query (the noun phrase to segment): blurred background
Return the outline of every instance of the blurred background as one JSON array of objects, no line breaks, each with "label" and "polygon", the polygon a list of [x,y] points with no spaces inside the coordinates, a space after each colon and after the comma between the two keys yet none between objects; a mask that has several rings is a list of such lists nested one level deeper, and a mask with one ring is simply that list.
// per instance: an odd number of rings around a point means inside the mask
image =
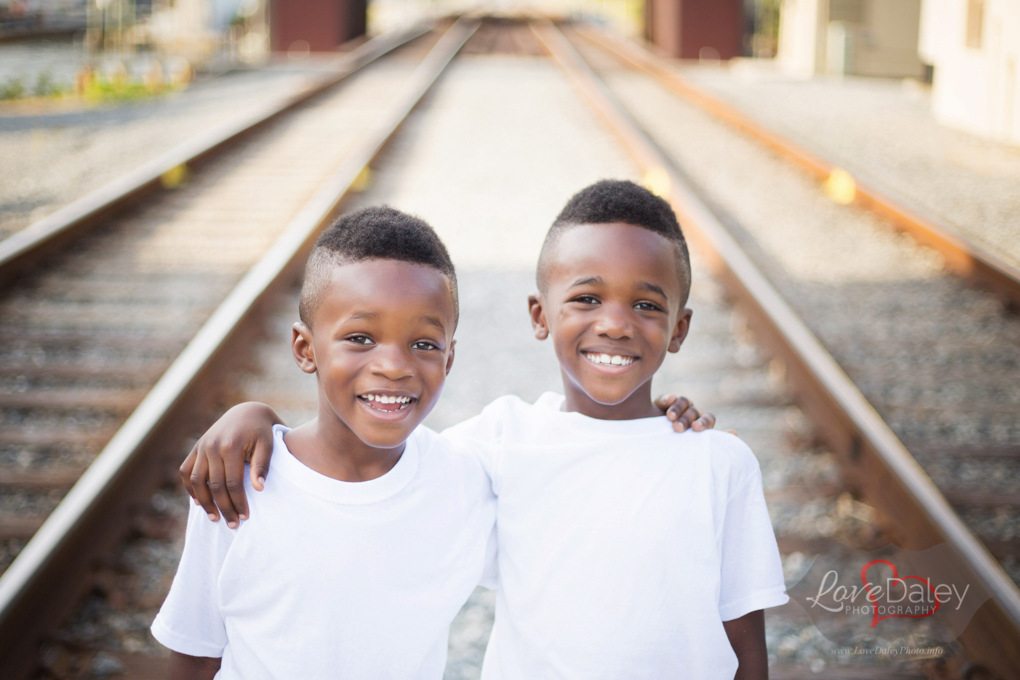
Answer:
[{"label": "blurred background", "polygon": [[[1020,138],[1015,101],[1017,84],[1017,7],[1009,0],[570,0],[529,2],[498,0],[483,6],[496,13],[535,10],[558,16],[580,15],[597,18],[627,35],[644,37],[671,58],[727,61],[738,57],[772,61],[782,73],[798,76],[863,76],[912,79],[933,87],[932,108],[939,120],[988,137],[1016,143]],[[299,59],[311,52],[329,51],[363,34],[374,35],[420,19],[479,7],[469,0],[303,0],[273,3],[262,0],[1,0],[0,5],[0,99],[7,101],[73,94],[101,96],[103,86],[125,96],[132,85],[153,91],[180,86],[196,74],[216,73],[235,66],[266,63],[274,52]]]},{"label": "blurred background", "polygon": [[[1008,145],[1020,144],[1020,108],[1016,104],[1020,10],[1012,0],[597,0],[496,1],[480,5],[469,0],[299,0],[273,3],[261,0],[0,0],[0,130],[33,132],[3,139],[4,164],[0,172],[0,236],[23,226],[153,154],[295,82],[295,74],[321,65],[323,56],[365,38],[446,14],[476,9],[505,14],[536,11],[555,16],[593,19],[624,35],[646,41],[662,55],[738,75],[742,84],[726,92],[749,106],[768,105],[775,93],[755,90],[749,81],[820,79],[827,83],[846,78],[897,82],[938,124]],[[89,135],[57,134],[64,124],[103,119],[124,123],[113,133],[106,125],[86,125]],[[796,129],[795,113],[769,111],[783,124]],[[151,104],[113,114],[109,109],[130,102]],[[158,120],[159,134],[150,133],[139,119]],[[99,107],[107,112],[90,118],[77,115]],[[36,116],[57,115],[57,127]],[[824,96],[817,115],[825,117],[826,100]],[[57,156],[74,163],[54,166]],[[45,182],[36,174],[44,167]]]},{"label": "blurred background", "polygon": [[[693,243],[692,331],[679,355],[668,357],[652,390],[685,394],[743,437],[757,454],[789,586],[819,558],[853,574],[855,557],[893,544],[916,550],[947,541],[946,521],[971,541],[953,550],[984,569],[992,603],[966,636],[925,619],[843,631],[841,654],[795,603],[769,613],[767,636],[774,679],[900,680],[1020,677],[1020,179],[1020,0],[139,0],[0,0],[0,677],[54,679],[164,677],[166,653],[147,631],[177,568],[188,505],[175,469],[203,429],[232,404],[253,398],[273,404],[293,426],[315,415],[315,381],[294,367],[289,348],[303,253],[287,237],[296,228],[321,228],[335,211],[383,202],[424,217],[446,242],[459,272],[461,313],[455,367],[428,425],[440,429],[471,416],[507,392],[532,400],[561,381],[552,349],[533,339],[525,310],[537,256],[548,226],[572,193],[603,177],[631,179],[672,200]],[[784,352],[703,235],[706,220],[728,235],[845,378],[874,431],[829,408],[791,352]],[[478,590],[453,624],[447,679],[477,678],[493,615],[493,593]],[[892,442],[907,462],[889,474],[873,437]],[[943,513],[934,525],[906,488],[928,490]],[[280,265],[256,295],[250,272]],[[902,647],[940,651],[898,656],[879,651]]]}]

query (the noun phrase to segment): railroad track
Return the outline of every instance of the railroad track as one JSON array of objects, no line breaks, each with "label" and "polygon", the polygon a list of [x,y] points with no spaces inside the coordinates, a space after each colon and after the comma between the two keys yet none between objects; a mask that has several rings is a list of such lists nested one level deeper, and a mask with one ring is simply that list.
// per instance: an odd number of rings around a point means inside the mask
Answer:
[{"label": "railroad track", "polygon": [[[954,548],[962,575],[985,586],[992,597],[961,638],[972,657],[1005,678],[1020,675],[1020,594],[1017,590],[1016,542],[989,530],[989,515],[1007,519],[1008,531],[1020,515],[1020,501],[1015,484],[1020,475],[1015,426],[1016,397],[996,386],[1020,383],[1017,343],[1020,324],[989,295],[984,296],[943,278],[912,290],[910,298],[868,310],[875,298],[839,297],[839,307],[789,283],[747,237],[738,242],[715,214],[697,180],[726,162],[722,148],[708,149],[698,165],[689,154],[682,174],[670,152],[683,149],[686,138],[699,133],[666,116],[674,109],[654,108],[624,84],[614,57],[653,75],[661,83],[811,170],[818,177],[830,177],[832,167],[811,158],[805,151],[699,93],[645,51],[589,28],[573,32],[573,44],[549,23],[535,27],[547,47],[673,203],[688,232],[707,253],[715,272],[750,319],[752,329],[789,375],[799,404],[819,429],[822,439],[843,459],[849,484],[890,520],[897,544],[918,551],[946,542]],[[1013,302],[1020,298],[1020,277],[1012,267],[944,227],[918,215],[878,189],[866,186],[858,188],[859,201],[944,256],[947,269],[979,281]],[[1006,444],[987,442],[988,430],[938,427],[939,414],[955,408],[944,396],[950,381],[960,394],[973,396],[980,403],[955,405],[966,416],[998,419]],[[921,326],[901,323],[911,304],[924,304],[929,315]],[[671,121],[656,128],[654,142],[638,121],[648,124],[655,118]],[[938,489],[918,461],[935,470],[944,492]],[[882,342],[877,343],[857,325],[867,323]],[[982,472],[975,472],[975,458],[992,459]],[[610,75],[604,83],[585,58]],[[961,469],[970,475],[971,487],[959,484]],[[984,364],[997,371],[995,375],[973,369]],[[981,398],[990,391],[1002,400],[996,403]],[[930,369],[932,354],[940,354],[935,372]],[[897,424],[897,434],[881,418]],[[594,55],[591,42],[603,49]]]},{"label": "railroad track", "polygon": [[[7,383],[2,403],[6,422],[0,440],[6,452],[0,525],[7,555],[18,554],[0,579],[0,665],[6,677],[22,677],[38,664],[38,638],[62,618],[87,582],[91,562],[131,526],[133,506],[164,482],[185,441],[217,395],[212,359],[230,364],[230,342],[244,342],[245,324],[281,282],[292,280],[304,254],[346,195],[364,186],[368,164],[475,28],[463,20],[442,34],[430,33],[400,52],[369,67],[336,93],[324,91],[423,30],[372,40],[345,60],[347,69],[265,112],[202,148],[157,161],[120,184],[119,194],[109,191],[66,210],[63,228],[33,229],[34,247],[10,248],[4,263],[24,276],[4,297],[0,333],[6,337],[0,368]],[[115,220],[97,227],[95,222],[154,185],[163,171],[215,151],[223,152],[200,168],[188,185],[122,212]],[[224,148],[255,125],[264,128],[235,148]],[[42,261],[40,253],[61,243],[65,250]],[[41,270],[25,276],[29,257]]]},{"label": "railroad track", "polygon": [[[402,90],[386,122],[373,128],[375,144],[365,143],[290,225],[304,236],[286,235],[235,287],[165,374],[157,357],[168,363],[191,334],[177,317],[150,313],[144,334],[114,326],[101,343],[87,340],[93,328],[70,327],[81,349],[71,356],[44,352],[65,346],[37,331],[44,354],[21,351],[10,402],[1,402],[5,412],[64,408],[82,427],[61,433],[55,420],[33,428],[50,436],[50,445],[11,443],[11,452],[49,445],[67,483],[75,478],[76,447],[95,446],[115,429],[116,419],[90,417],[80,409],[84,395],[96,412],[131,416],[47,522],[55,530],[37,535],[0,582],[0,667],[26,669],[42,660],[51,677],[80,677],[100,656],[72,636],[51,635],[40,659],[35,642],[58,622],[86,583],[133,612],[157,606],[167,584],[160,582],[144,594],[131,558],[140,543],[172,554],[181,527],[172,522],[181,493],[169,490],[166,473],[181,455],[184,433],[194,432],[216,412],[217,402],[254,397],[280,405],[297,421],[309,411],[307,382],[300,380],[284,347],[295,303],[293,262],[299,261],[309,238],[413,104],[473,30],[460,23],[432,51],[433,74]],[[980,611],[964,640],[967,657],[1006,678],[1015,676],[1016,629],[1010,616],[1015,590],[821,344],[732,238],[676,169],[554,26],[486,21],[464,52],[503,51],[535,55],[543,43],[610,123],[652,182],[664,182],[691,238],[699,244],[693,298],[697,323],[677,365],[666,365],[665,381],[721,412],[751,442],[762,461],[770,505],[783,508],[774,520],[788,566],[795,556],[838,550],[838,541],[863,549],[877,548],[892,535],[906,547],[924,547],[926,541],[950,541],[969,577],[986,580],[997,599]],[[458,361],[435,425],[442,425],[477,410],[477,393],[528,392],[517,384],[522,364],[552,369],[536,343],[506,344],[524,318],[491,300],[531,289],[530,273],[496,275],[470,270],[461,273],[463,316]],[[102,271],[102,237],[79,257],[66,256],[56,271],[31,275],[20,293],[8,294],[1,304],[16,302],[25,291],[78,291],[68,272]],[[148,299],[152,305],[186,312],[214,283],[191,272],[165,281]],[[953,677],[949,668],[918,665],[836,671],[823,665],[804,674],[825,670],[829,677],[860,678]],[[378,163],[379,182],[351,204],[393,200],[385,176],[407,159],[389,147]],[[769,618],[770,636],[804,640],[810,629],[789,607]],[[22,464],[5,473],[22,488],[53,488],[49,470]],[[121,560],[105,558],[88,583],[88,560],[103,554],[132,525],[136,548],[120,548]],[[17,388],[64,375],[82,383],[50,396]],[[110,307],[130,301],[123,281],[107,278],[90,285],[116,293]],[[40,308],[40,320],[64,318],[32,298],[21,299],[22,319]],[[802,678],[797,656],[773,669],[773,678]],[[128,677],[156,677],[159,663],[137,659]],[[254,344],[260,319],[267,319],[268,339]],[[210,371],[212,361],[233,356],[227,371]],[[32,372],[33,354],[56,367]],[[526,181],[555,179],[551,168]],[[725,302],[722,290],[738,302],[739,315]],[[829,450],[820,449],[812,436],[819,431]],[[803,531],[827,521],[828,532]],[[471,358],[470,343],[487,348]],[[786,379],[800,408],[791,405]],[[454,167],[438,167],[435,172],[455,174]],[[591,179],[578,172],[578,185]]]}]

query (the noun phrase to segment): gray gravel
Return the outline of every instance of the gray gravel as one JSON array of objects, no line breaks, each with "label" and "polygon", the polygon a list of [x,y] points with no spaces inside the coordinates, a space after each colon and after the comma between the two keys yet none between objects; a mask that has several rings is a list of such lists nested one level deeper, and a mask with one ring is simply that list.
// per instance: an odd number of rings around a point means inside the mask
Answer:
[{"label": "gray gravel", "polygon": [[939,124],[931,113],[930,89],[914,81],[859,78],[798,80],[779,75],[766,64],[738,60],[729,68],[684,67],[682,74],[707,91],[730,102],[746,114],[857,175],[891,191],[1018,266],[1020,263],[1020,149],[980,138]]},{"label": "gray gravel", "polygon": [[[0,166],[0,238],[37,220],[183,142],[265,100],[295,88],[309,76],[308,72],[280,68],[228,72],[220,76],[198,80],[185,90],[144,101],[93,108],[70,108],[56,105],[52,111],[34,110],[0,102],[0,156],[5,160]],[[4,63],[4,49],[11,49],[0,44],[0,72]]]}]

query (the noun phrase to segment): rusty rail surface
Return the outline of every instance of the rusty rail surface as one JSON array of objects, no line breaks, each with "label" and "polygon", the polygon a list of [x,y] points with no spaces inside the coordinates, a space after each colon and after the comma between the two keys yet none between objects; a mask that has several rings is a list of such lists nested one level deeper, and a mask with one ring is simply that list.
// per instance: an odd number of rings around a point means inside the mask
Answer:
[{"label": "rusty rail surface", "polygon": [[750,326],[769,351],[784,362],[798,404],[815,424],[826,443],[835,451],[866,500],[894,523],[903,548],[921,550],[946,542],[959,560],[953,567],[958,577],[981,586],[992,598],[980,608],[960,638],[972,660],[983,664],[1004,678],[1020,677],[1020,592],[987,550],[964,524],[932,481],[811,331],[742,250],[718,219],[682,178],[666,156],[637,125],[559,29],[549,21],[535,21],[531,27],[559,65],[627,147],[643,171],[667,183],[669,200],[690,238],[695,242],[718,278],[748,316]]},{"label": "rusty rail surface", "polygon": [[203,394],[221,373],[220,366],[245,350],[250,341],[244,332],[267,302],[293,281],[319,233],[326,227],[357,180],[477,28],[477,22],[461,19],[447,30],[404,85],[385,112],[333,174],[319,189],[268,251],[229,294],[36,533],[0,579],[0,676],[14,680],[32,672],[39,639],[65,616],[85,587],[90,563],[123,534],[131,506],[158,486],[166,459],[177,456],[194,422],[195,405],[203,403]]},{"label": "rusty rail surface", "polygon": [[305,85],[297,90],[256,105],[224,122],[164,153],[0,241],[0,286],[7,284],[27,267],[59,249],[103,220],[161,188],[163,176],[177,168],[194,166],[210,159],[236,141],[336,85],[379,58],[431,30],[432,23],[424,23],[405,30],[384,34],[366,42],[338,58],[326,67],[328,74]]},{"label": "rusty rail surface", "polygon": [[[1015,307],[1020,307],[1020,269],[960,233],[950,226],[861,177],[853,176],[853,201],[888,221],[898,230],[909,234],[919,243],[935,250],[943,256],[949,269],[958,275],[972,279],[1007,299]],[[840,168],[837,164],[797,144],[744,114],[731,105],[701,90],[677,72],[674,65],[640,45],[610,31],[589,25],[579,25],[574,29],[576,33],[637,69],[654,77],[667,87],[715,117],[737,128],[805,169],[820,181],[827,181]]]}]

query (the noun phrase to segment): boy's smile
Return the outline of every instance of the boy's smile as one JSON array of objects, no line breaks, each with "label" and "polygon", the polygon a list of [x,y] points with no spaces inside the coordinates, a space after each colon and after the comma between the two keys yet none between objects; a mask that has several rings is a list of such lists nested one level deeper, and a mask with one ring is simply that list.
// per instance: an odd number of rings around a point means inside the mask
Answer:
[{"label": "boy's smile", "polygon": [[629,419],[662,415],[651,401],[651,379],[668,352],[677,352],[689,328],[691,311],[680,307],[688,292],[682,289],[673,242],[647,229],[622,223],[572,226],[559,235],[547,263],[545,291],[529,299],[535,335],[541,340],[551,335],[564,379],[567,409],[600,419]]},{"label": "boy's smile", "polygon": [[358,395],[358,399],[369,408],[374,411],[385,413],[396,413],[405,410],[418,400],[416,396],[405,394],[400,394],[396,395],[383,392],[375,392]]},{"label": "boy's smile", "polygon": [[306,426],[288,433],[288,439],[310,436],[301,449],[319,451],[303,463],[323,474],[352,482],[386,473],[399,458],[405,440],[435,406],[453,359],[453,333],[456,315],[450,282],[444,274],[433,268],[402,261],[374,259],[334,267],[312,319],[312,328],[295,323],[292,343],[295,358],[302,370],[318,374],[319,410],[313,431],[303,432]]}]

